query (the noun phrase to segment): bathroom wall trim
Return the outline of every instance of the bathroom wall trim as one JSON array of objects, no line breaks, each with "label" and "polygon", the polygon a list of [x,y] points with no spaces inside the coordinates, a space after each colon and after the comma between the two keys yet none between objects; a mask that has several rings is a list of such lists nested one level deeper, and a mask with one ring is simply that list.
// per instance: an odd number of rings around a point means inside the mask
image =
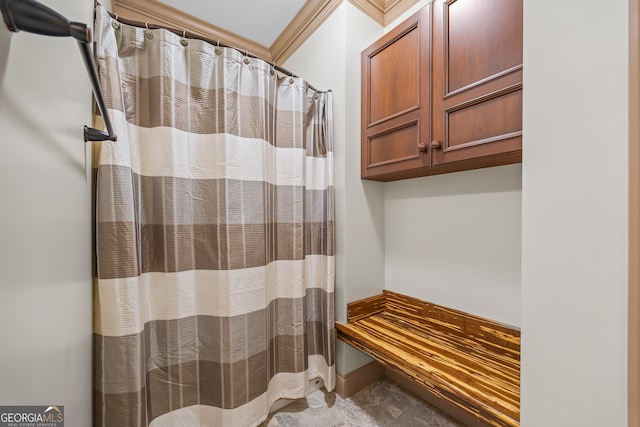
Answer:
[{"label": "bathroom wall trim", "polygon": [[385,368],[380,363],[373,361],[349,373],[344,377],[337,375],[336,378],[336,391],[342,398],[347,398],[360,390],[377,381],[385,376]]},{"label": "bathroom wall trim", "polygon": [[447,414],[468,427],[486,427],[486,425],[469,413],[446,401],[435,396],[423,388],[419,386],[416,382],[400,371],[392,368],[387,368],[385,374],[386,377],[417,396],[432,406]]}]

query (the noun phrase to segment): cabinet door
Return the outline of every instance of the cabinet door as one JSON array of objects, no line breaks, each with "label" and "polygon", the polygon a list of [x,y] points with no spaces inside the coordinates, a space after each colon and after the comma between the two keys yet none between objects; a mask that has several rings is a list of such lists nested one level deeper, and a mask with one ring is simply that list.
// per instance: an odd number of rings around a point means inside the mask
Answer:
[{"label": "cabinet door", "polygon": [[434,4],[433,31],[433,109],[431,150],[433,166],[461,162],[476,161],[476,167],[521,162],[522,135],[522,27],[523,17],[522,0],[436,0]]},{"label": "cabinet door", "polygon": [[430,33],[431,7],[427,5],[362,52],[362,110],[361,177],[368,178],[382,177],[395,172],[427,167],[430,163],[429,149],[430,133]]}]

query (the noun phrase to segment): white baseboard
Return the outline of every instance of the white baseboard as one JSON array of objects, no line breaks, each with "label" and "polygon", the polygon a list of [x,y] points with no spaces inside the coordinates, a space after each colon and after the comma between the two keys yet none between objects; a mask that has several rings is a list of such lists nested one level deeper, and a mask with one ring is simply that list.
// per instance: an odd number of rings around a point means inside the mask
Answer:
[{"label": "white baseboard", "polygon": [[338,375],[336,377],[336,391],[342,398],[346,398],[385,376],[385,368],[375,360],[351,372],[343,377]]}]

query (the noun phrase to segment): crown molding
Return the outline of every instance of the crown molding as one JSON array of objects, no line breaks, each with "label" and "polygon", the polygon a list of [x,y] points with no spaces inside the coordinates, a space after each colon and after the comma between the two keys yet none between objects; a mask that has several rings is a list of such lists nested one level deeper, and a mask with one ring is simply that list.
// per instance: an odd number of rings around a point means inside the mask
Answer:
[{"label": "crown molding", "polygon": [[299,12],[273,43],[270,50],[273,58],[276,63],[284,63],[308,38],[340,5],[343,0],[307,0]]},{"label": "crown molding", "polygon": [[348,1],[361,11],[367,15],[379,24],[385,27],[385,0],[350,0]]},{"label": "crown molding", "polygon": [[387,26],[416,4],[420,0],[348,0],[360,10],[382,26]]},{"label": "crown molding", "polygon": [[384,26],[388,26],[390,24],[411,8],[413,6],[418,3],[419,0],[386,0],[384,14]]},{"label": "crown molding", "polygon": [[[207,22],[156,0],[112,0],[112,11],[120,17],[134,21],[152,24],[177,30],[183,30],[188,33],[212,40],[218,40],[227,45],[232,46],[279,65],[286,61],[331,14],[341,5],[344,0],[307,0],[301,9],[291,22],[269,47]],[[383,26],[388,25],[420,0],[348,0],[361,11]]]}]

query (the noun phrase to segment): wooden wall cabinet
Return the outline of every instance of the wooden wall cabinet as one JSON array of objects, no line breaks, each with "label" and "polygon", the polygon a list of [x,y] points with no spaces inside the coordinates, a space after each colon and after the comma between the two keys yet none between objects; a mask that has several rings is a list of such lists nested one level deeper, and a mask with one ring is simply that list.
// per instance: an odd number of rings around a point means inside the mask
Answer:
[{"label": "wooden wall cabinet", "polygon": [[[363,95],[362,178],[386,181],[521,162],[522,140],[522,0],[434,0],[432,8],[428,5],[362,53]],[[401,67],[405,66],[397,58],[418,55],[422,61],[429,61],[430,69],[419,73],[420,82],[407,82],[402,72],[396,70],[392,76],[402,81],[389,84],[390,75],[383,79],[373,73],[371,62],[375,57],[378,69]],[[431,42],[425,47],[421,44],[417,54],[412,50],[406,56],[402,49],[416,49],[413,45],[398,43],[415,28],[417,16],[422,17],[417,27],[431,30],[431,36],[422,35]],[[393,99],[397,86],[421,92],[413,98],[420,100],[419,108],[411,108],[411,114],[400,110],[409,103]],[[387,120],[375,119],[384,115],[393,116]],[[413,131],[409,124],[415,122],[417,131]],[[372,115],[372,111],[384,111],[377,116]],[[388,48],[393,51],[393,55],[385,55]],[[412,151],[408,147],[418,148]]]},{"label": "wooden wall cabinet", "polygon": [[427,5],[362,52],[362,130],[361,177],[366,178],[373,178],[391,173],[423,168],[430,165],[429,151],[430,123],[430,75],[431,15],[430,5]]}]

